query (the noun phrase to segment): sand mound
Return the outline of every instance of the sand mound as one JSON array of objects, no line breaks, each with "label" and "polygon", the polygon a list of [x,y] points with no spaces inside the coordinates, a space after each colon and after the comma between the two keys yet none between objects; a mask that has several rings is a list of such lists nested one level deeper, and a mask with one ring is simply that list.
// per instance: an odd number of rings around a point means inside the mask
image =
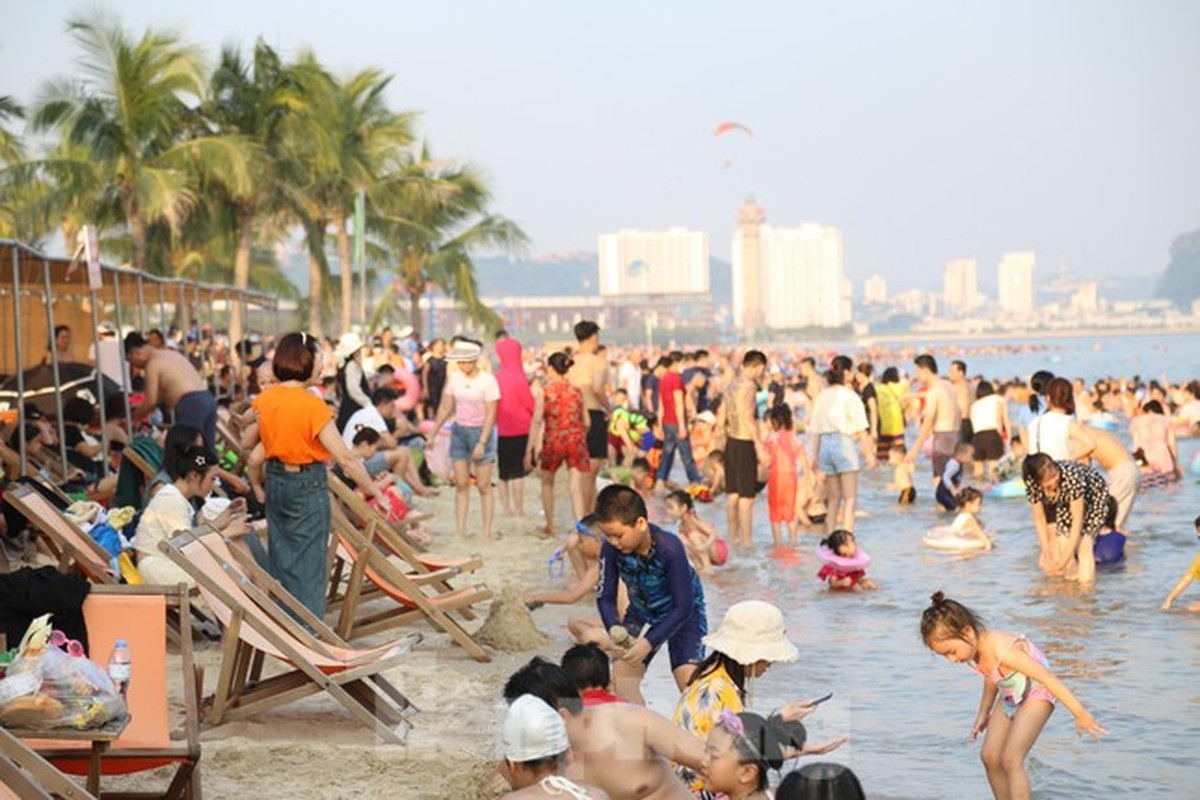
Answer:
[{"label": "sand mound", "polygon": [[503,587],[492,603],[488,617],[475,635],[475,639],[482,644],[507,652],[516,652],[532,650],[544,645],[549,641],[549,637],[537,628],[530,612],[523,602],[517,589],[511,585]]}]

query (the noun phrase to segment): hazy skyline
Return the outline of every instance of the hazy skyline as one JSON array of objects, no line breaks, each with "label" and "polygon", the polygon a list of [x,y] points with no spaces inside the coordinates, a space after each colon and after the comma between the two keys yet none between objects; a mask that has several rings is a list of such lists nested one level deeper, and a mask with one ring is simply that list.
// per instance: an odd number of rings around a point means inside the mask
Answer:
[{"label": "hazy skyline", "polygon": [[[494,182],[495,210],[519,222],[533,240],[534,253],[596,249],[596,235],[626,227],[686,226],[709,232],[712,255],[728,260],[735,210],[752,193],[775,226],[814,221],[843,229],[847,273],[858,282],[876,271],[897,286],[958,256],[978,259],[982,287],[994,287],[996,263],[1004,250],[1035,250],[1042,268],[1057,269],[1060,259],[1078,273],[1160,275],[1173,237],[1200,226],[1200,107],[1194,100],[1200,71],[1200,2],[1153,2],[863,3],[520,3],[210,2],[192,5],[126,0],[103,4],[137,35],[146,25],[174,28],[215,57],[224,43],[249,48],[258,36],[290,56],[308,46],[337,74],[375,65],[395,76],[389,95],[395,108],[422,110],[421,127],[439,156],[466,156],[483,166]],[[77,51],[65,28],[66,17],[92,8],[83,2],[12,3],[0,41],[0,91],[30,105],[46,79],[72,74]],[[753,127],[753,139],[736,131],[715,139],[712,128],[727,119]]]}]

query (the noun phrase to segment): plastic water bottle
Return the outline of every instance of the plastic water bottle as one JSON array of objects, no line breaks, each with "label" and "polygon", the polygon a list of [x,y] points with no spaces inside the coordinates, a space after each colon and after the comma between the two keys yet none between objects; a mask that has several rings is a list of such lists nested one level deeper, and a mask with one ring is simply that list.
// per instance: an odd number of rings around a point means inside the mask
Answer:
[{"label": "plastic water bottle", "polygon": [[122,697],[126,696],[132,672],[130,651],[126,639],[117,639],[107,666],[109,676]]}]

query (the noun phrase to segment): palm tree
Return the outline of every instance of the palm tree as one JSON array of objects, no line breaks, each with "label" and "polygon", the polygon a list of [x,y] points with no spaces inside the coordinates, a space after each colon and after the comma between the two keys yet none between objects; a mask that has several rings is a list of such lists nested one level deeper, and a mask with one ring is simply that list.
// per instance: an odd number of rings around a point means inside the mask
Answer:
[{"label": "palm tree", "polygon": [[8,129],[7,124],[9,120],[24,118],[24,109],[10,96],[0,96],[0,170],[4,170],[3,182],[0,186],[0,237],[11,238],[17,235],[17,220],[19,203],[14,186],[6,167],[19,164],[23,159],[24,151],[20,138]]},{"label": "palm tree", "polygon": [[197,123],[193,107],[203,96],[202,54],[196,47],[185,44],[174,34],[149,29],[136,41],[116,24],[97,15],[93,18],[73,18],[67,26],[83,52],[78,64],[86,78],[81,82],[58,80],[48,84],[31,120],[36,131],[57,130],[70,145],[82,147],[90,161],[116,195],[129,230],[133,267],[147,268],[147,229],[156,220],[178,227],[196,199],[190,178],[196,173],[221,173],[229,184],[243,190],[251,182],[243,143],[231,137],[209,134]]},{"label": "palm tree", "polygon": [[[304,106],[304,101],[277,53],[260,40],[255,44],[249,64],[236,49],[228,48],[223,51],[219,63],[210,80],[209,100],[204,115],[220,133],[241,135],[255,146],[249,164],[251,180],[241,193],[223,185],[222,191],[232,212],[231,226],[236,239],[232,279],[235,287],[245,290],[250,284],[256,226],[261,226],[268,216],[280,214],[278,161],[282,135],[280,121],[285,115]],[[230,319],[230,337],[233,342],[241,340],[243,324],[242,306],[235,303]]]},{"label": "palm tree", "polygon": [[472,253],[481,249],[500,249],[518,255],[528,246],[528,238],[515,223],[489,211],[491,196],[480,170],[465,162],[434,160],[426,147],[398,172],[383,182],[378,193],[383,202],[376,221],[382,238],[397,261],[398,290],[395,283],[382,302],[386,302],[399,290],[408,297],[409,322],[419,336],[421,327],[419,303],[429,283],[461,302],[472,319],[489,326],[497,325],[500,318],[479,299]]}]

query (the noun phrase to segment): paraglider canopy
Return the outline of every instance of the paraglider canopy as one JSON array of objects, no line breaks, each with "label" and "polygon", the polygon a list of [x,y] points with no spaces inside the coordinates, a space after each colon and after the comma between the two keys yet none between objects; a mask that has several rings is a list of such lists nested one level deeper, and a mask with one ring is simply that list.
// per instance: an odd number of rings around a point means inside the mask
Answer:
[{"label": "paraglider canopy", "polygon": [[724,121],[718,123],[714,129],[714,136],[718,137],[735,130],[741,131],[751,137],[754,137],[754,132],[747,126],[741,123],[733,121]]}]

